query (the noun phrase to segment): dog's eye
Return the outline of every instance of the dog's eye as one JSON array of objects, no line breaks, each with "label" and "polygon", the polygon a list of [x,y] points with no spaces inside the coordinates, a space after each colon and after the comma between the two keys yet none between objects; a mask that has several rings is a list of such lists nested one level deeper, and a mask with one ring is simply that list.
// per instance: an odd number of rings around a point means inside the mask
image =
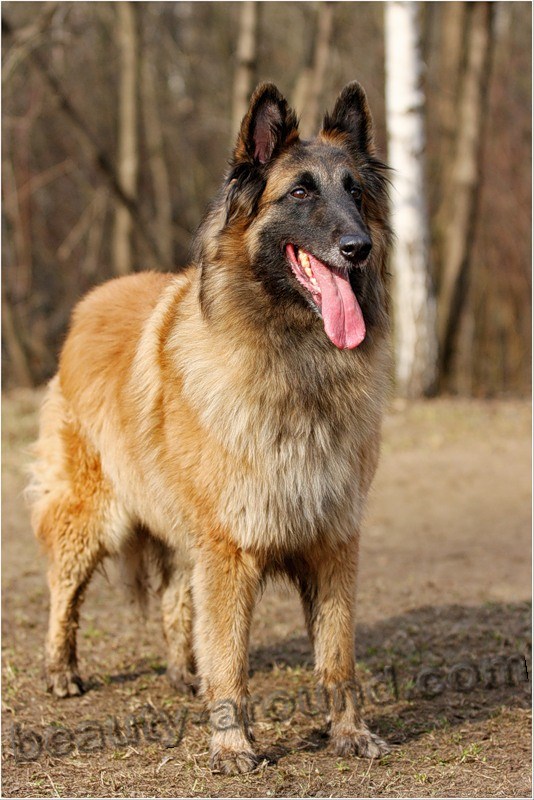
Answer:
[{"label": "dog's eye", "polygon": [[298,186],[290,191],[290,195],[295,198],[301,200],[308,198],[308,193],[306,189],[302,186]]},{"label": "dog's eye", "polygon": [[352,186],[350,190],[350,193],[353,198],[358,205],[361,204],[362,198],[362,190],[357,186]]}]

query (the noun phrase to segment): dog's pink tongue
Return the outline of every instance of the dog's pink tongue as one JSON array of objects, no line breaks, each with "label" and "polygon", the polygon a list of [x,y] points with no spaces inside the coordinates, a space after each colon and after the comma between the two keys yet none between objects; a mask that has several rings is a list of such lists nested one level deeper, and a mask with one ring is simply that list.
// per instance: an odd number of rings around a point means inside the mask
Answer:
[{"label": "dog's pink tongue", "polygon": [[340,349],[354,349],[364,340],[366,333],[365,323],[360,306],[350,285],[348,278],[331,270],[311,255],[309,255],[311,268],[320,288],[322,299],[321,310],[325,331],[332,342]]}]

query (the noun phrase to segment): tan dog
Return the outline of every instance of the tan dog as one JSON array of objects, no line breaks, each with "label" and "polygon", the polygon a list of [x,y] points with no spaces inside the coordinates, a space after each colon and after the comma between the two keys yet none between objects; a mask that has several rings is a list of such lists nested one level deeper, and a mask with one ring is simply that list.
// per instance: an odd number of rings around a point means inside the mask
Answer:
[{"label": "tan dog", "polygon": [[32,485],[34,529],[49,553],[51,605],[46,655],[50,688],[59,697],[80,694],[75,641],[80,601],[95,568],[106,555],[127,561],[141,589],[144,559],[154,553],[161,571],[163,620],[169,649],[168,674],[177,686],[190,684],[196,666],[213,721],[221,709],[233,709],[232,725],[213,725],[211,765],[226,773],[250,771],[256,764],[246,712],[248,643],[252,612],[261,586],[268,576],[283,572],[298,587],[314,648],[317,677],[327,693],[343,695],[331,708],[331,739],[337,753],[377,757],[388,749],[362,722],[350,684],[354,679],[354,607],[359,532],[365,500],[377,464],[381,417],[388,380],[387,311],[384,267],[388,240],[385,168],[374,156],[371,119],[363,90],[354,82],[343,90],[316,140],[300,141],[295,116],[273,84],[258,86],[242,125],[230,171],[199,232],[194,264],[176,275],[144,273],[114,280],[94,290],[76,308],[57,374],[51,382],[43,407]]}]

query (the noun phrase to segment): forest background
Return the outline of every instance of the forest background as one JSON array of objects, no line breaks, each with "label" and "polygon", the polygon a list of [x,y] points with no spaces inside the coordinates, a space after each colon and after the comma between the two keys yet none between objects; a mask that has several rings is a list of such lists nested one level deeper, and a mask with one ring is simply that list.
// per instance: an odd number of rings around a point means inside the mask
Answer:
[{"label": "forest background", "polygon": [[[249,2],[4,2],[2,6],[3,68],[3,187],[2,286],[4,387],[39,385],[53,374],[73,305],[90,287],[118,274],[145,269],[170,269],[186,264],[192,236],[223,174],[248,93],[257,80],[273,80],[296,107],[305,129],[312,132],[345,83],[357,78],[366,89],[375,121],[379,154],[387,160],[385,3]],[[437,390],[475,396],[525,395],[530,391],[531,333],[531,6],[527,2],[418,3],[417,26],[424,108],[424,198],[429,227],[428,276],[439,314],[435,332],[439,353]],[[461,106],[479,113],[470,153],[471,175],[454,171],[470,123]],[[456,245],[461,249],[452,292],[446,293],[446,258]],[[453,218],[465,192],[464,233]],[[483,49],[478,75],[470,75],[476,46]],[[449,340],[442,338],[448,320]]]}]

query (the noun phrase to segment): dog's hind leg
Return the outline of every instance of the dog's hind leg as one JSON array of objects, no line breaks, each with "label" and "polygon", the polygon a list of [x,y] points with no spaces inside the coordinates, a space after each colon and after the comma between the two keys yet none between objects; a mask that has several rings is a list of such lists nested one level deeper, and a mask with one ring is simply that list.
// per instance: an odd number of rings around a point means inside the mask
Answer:
[{"label": "dog's hind leg", "polygon": [[84,592],[94,570],[106,553],[103,535],[109,525],[111,503],[111,489],[102,473],[99,457],[89,446],[68,413],[56,379],[51,382],[41,415],[40,437],[35,447],[36,460],[32,466],[33,478],[28,490],[32,508],[32,522],[35,534],[46,550],[49,558],[50,617],[46,646],[46,665],[48,687],[58,698],[81,694],[83,686],[77,670],[76,641],[79,610]]},{"label": "dog's hind leg", "polygon": [[50,605],[49,627],[46,642],[46,657],[47,689],[60,698],[82,694],[83,684],[78,672],[76,646],[79,612],[84,592],[95,568],[105,553],[91,535],[90,527],[80,524],[79,513],[73,521],[72,508],[68,502],[55,509],[56,537],[51,555],[52,561],[49,571]]},{"label": "dog's hind leg", "polygon": [[193,650],[192,635],[193,615],[191,581],[191,572],[189,568],[172,565],[163,589],[161,602],[164,633],[168,649],[168,657],[167,676],[172,686],[181,692],[196,691],[196,680],[195,676],[196,668]]}]

